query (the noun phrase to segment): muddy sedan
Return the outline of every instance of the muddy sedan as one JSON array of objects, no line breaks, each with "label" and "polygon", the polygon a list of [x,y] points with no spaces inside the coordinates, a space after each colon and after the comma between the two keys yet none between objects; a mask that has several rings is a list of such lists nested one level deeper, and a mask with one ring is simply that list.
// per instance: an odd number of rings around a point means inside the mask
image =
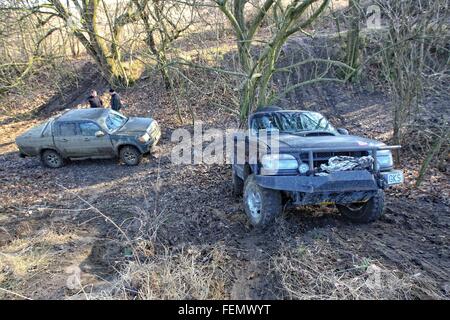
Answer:
[{"label": "muddy sedan", "polygon": [[149,154],[160,138],[161,132],[158,124],[153,118],[127,117],[110,109],[99,109],[77,109],[67,111],[60,115],[32,128],[16,138],[16,141],[21,157],[32,156],[39,156],[44,165],[53,168],[57,168],[63,166],[66,160],[118,158],[127,165],[138,165],[143,155]]}]

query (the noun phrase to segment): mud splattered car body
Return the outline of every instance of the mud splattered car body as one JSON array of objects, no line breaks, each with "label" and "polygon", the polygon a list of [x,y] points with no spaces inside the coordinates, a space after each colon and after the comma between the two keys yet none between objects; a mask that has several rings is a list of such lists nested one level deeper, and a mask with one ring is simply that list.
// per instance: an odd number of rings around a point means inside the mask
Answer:
[{"label": "mud splattered car body", "polygon": [[32,128],[15,139],[21,156],[40,156],[44,164],[50,167],[59,167],[63,165],[65,159],[96,159],[120,157],[126,164],[132,165],[138,164],[142,155],[148,154],[160,138],[161,132],[158,124],[153,118],[126,117],[121,114],[110,109],[79,109],[66,111],[61,115]]},{"label": "mud splattered car body", "polygon": [[[346,129],[336,129],[319,113],[295,110],[291,111],[274,108],[267,108],[250,115],[248,133],[236,134],[234,138],[236,152],[245,153],[245,163],[240,163],[234,158],[232,169],[234,190],[236,194],[243,194],[245,210],[254,226],[267,225],[281,210],[284,204],[289,203],[295,205],[312,205],[326,203],[334,203],[343,215],[354,221],[361,222],[370,222],[382,215],[384,207],[384,189],[403,182],[403,174],[399,169],[395,171],[391,151],[400,146],[388,146],[381,142],[361,137],[349,135]],[[341,160],[353,161],[368,160],[367,167],[345,170],[325,171],[330,161]],[[252,143],[258,145],[259,152],[249,151]],[[271,138],[261,139],[261,129]],[[274,144],[278,145],[275,152]]]}]

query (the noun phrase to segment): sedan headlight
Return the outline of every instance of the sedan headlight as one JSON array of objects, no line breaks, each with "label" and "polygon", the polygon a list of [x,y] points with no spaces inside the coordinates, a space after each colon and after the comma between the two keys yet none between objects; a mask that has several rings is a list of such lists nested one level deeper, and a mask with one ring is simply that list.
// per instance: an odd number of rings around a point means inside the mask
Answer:
[{"label": "sedan headlight", "polygon": [[393,159],[392,154],[390,150],[381,150],[377,151],[377,159],[378,165],[380,169],[390,168],[393,167]]},{"label": "sedan headlight", "polygon": [[145,134],[139,137],[138,136],[138,141],[142,143],[145,143],[149,141],[150,137],[148,133],[145,133]]},{"label": "sedan headlight", "polygon": [[261,163],[264,169],[272,171],[285,170],[296,170],[298,167],[298,163],[294,156],[287,154],[266,154],[268,155],[264,155],[261,159]]},{"label": "sedan headlight", "polygon": [[157,124],[156,120],[153,120],[148,129],[147,132],[151,132],[156,128],[158,124]]}]

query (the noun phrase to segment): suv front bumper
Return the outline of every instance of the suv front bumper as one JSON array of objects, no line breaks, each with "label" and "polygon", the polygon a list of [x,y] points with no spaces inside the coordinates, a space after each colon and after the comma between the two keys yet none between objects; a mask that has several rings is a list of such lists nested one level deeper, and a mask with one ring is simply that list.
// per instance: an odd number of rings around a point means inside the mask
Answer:
[{"label": "suv front bumper", "polygon": [[393,170],[385,172],[381,172],[378,177],[366,170],[357,170],[353,171],[338,171],[325,176],[270,176],[256,175],[256,182],[262,187],[275,190],[286,191],[310,193],[335,193],[361,191],[375,191],[380,188],[384,188],[393,184],[402,183],[403,179],[396,183],[387,179],[394,173],[403,177],[400,170]]},{"label": "suv front bumper", "polygon": [[[257,175],[256,180],[259,185],[265,188],[283,191],[289,194],[294,205],[310,205],[328,203],[348,204],[358,202],[365,202],[375,195],[378,189],[383,189],[393,184],[403,183],[403,173],[399,170],[392,170],[385,172],[381,172],[375,176],[370,172],[366,170],[359,170],[357,171],[341,171],[332,173],[327,176],[267,176]],[[397,179],[392,180],[391,174]],[[401,175],[401,182],[397,178]]]}]

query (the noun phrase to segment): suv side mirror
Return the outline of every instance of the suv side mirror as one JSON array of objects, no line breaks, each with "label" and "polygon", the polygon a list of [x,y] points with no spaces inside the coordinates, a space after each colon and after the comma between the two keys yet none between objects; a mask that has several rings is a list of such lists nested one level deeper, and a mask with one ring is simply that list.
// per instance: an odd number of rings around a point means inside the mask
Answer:
[{"label": "suv side mirror", "polygon": [[106,134],[104,132],[99,130],[100,131],[95,132],[95,136],[98,137],[102,137]]},{"label": "suv side mirror", "polygon": [[343,128],[339,128],[337,129],[338,133],[340,133],[342,135],[349,135],[349,131],[347,129]]}]

